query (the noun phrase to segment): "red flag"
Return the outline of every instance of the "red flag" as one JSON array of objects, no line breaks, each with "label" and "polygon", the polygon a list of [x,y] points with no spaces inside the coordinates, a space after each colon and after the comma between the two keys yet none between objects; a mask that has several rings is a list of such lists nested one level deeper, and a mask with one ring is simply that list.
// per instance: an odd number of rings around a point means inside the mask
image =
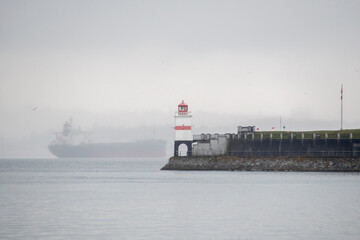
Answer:
[{"label": "red flag", "polygon": [[256,128],[256,130],[259,130],[259,128]]},{"label": "red flag", "polygon": [[341,87],[341,100],[343,100],[343,84]]},{"label": "red flag", "polygon": [[272,129],[275,129],[275,127],[272,127]]}]

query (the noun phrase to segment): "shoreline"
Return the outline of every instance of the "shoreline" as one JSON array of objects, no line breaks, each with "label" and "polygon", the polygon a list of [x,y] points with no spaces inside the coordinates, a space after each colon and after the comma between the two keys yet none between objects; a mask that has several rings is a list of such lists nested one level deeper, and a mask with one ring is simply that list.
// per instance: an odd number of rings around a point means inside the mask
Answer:
[{"label": "shoreline", "polygon": [[196,171],[284,171],[307,172],[360,172],[360,157],[317,157],[295,156],[271,156],[267,157],[261,156],[244,157],[228,156],[211,156],[207,157],[193,156],[188,156],[186,157],[171,157],[166,165],[164,165],[160,170],[173,170]]}]

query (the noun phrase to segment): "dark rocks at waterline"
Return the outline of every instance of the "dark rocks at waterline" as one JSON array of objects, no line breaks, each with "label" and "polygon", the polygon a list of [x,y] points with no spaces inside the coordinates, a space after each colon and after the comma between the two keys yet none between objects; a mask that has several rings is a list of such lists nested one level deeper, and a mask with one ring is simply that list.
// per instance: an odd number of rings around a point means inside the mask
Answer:
[{"label": "dark rocks at waterline", "polygon": [[160,170],[209,170],[232,171],[320,171],[356,172],[360,171],[360,157],[315,157],[295,156],[287,157],[283,156],[275,157],[244,157],[222,156],[216,157],[171,157],[166,165]]}]

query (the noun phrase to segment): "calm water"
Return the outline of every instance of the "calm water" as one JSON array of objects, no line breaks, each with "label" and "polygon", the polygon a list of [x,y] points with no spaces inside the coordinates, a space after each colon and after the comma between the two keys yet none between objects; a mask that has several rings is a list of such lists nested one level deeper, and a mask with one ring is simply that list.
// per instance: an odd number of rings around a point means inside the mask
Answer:
[{"label": "calm water", "polygon": [[30,159],[1,159],[0,164],[0,239],[173,239],[360,239],[360,173],[325,173],[239,172],[196,172],[162,171],[158,170],[166,163],[167,159]]}]

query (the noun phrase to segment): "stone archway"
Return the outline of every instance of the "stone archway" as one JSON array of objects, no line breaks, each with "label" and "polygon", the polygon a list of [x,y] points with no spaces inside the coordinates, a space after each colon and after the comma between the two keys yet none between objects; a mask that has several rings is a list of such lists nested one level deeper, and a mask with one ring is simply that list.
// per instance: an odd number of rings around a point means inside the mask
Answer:
[{"label": "stone archway", "polygon": [[188,154],[188,148],[186,144],[184,143],[183,143],[179,145],[178,150],[178,156],[187,156]]},{"label": "stone archway", "polygon": [[[175,141],[174,148],[174,156],[191,156],[192,154],[192,141]],[[181,145],[181,149],[180,147]],[[184,152],[185,150],[185,154]]]}]

